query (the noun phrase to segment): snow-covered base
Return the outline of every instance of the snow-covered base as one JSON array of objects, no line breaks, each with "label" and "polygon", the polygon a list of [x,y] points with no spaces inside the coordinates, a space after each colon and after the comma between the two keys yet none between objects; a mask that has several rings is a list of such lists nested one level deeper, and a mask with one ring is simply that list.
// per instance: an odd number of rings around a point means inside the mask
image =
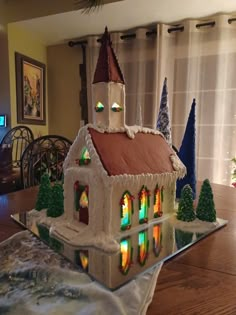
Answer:
[{"label": "snow-covered base", "polygon": [[220,225],[217,219],[215,222],[210,222],[202,221],[196,218],[194,221],[189,222],[181,221],[176,218],[176,215],[174,215],[170,220],[171,224],[177,229],[179,229],[186,232],[201,233],[205,233],[215,229],[216,227]]},{"label": "snow-covered base", "polygon": [[94,233],[89,226],[74,220],[69,222],[65,215],[65,214],[57,218],[47,217],[46,210],[36,211],[38,210],[31,210],[29,213],[29,220],[34,222],[42,224],[49,228],[49,232],[51,237],[55,237],[62,240],[68,244],[74,246],[92,246],[109,253],[114,253],[120,250],[120,246],[116,240],[110,235],[105,234],[104,232]]}]

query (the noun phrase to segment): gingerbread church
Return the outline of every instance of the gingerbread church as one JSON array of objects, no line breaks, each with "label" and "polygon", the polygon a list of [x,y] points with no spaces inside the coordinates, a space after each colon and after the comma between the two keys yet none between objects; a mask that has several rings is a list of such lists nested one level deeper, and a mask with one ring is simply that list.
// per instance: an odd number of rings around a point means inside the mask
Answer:
[{"label": "gingerbread church", "polygon": [[125,84],[123,75],[112,47],[110,36],[106,28],[101,41],[101,46],[93,82],[93,98],[94,122],[81,128],[72,146],[64,163],[64,209],[63,219],[54,229],[55,234],[75,245],[85,244],[101,247],[105,244],[130,230],[144,229],[148,223],[160,220],[174,212],[174,208],[176,185],[176,180],[183,177],[187,170],[159,131],[139,126],[126,126],[125,121],[125,113],[126,109],[125,98]]}]

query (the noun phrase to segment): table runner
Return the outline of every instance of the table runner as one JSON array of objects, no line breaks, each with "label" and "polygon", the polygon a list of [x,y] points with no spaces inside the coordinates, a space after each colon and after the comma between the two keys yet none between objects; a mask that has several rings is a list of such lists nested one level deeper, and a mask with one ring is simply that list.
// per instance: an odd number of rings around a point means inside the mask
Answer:
[{"label": "table runner", "polygon": [[41,241],[35,237],[28,231],[23,231],[16,234],[4,242],[0,243],[0,314],[3,315],[67,315],[92,315],[96,314],[109,315],[130,315],[145,314],[152,299],[158,276],[162,266],[162,263],[150,269],[146,272],[138,276],[120,288],[112,292],[93,280],[86,274],[82,271],[78,271],[74,266],[60,255],[50,249]]}]

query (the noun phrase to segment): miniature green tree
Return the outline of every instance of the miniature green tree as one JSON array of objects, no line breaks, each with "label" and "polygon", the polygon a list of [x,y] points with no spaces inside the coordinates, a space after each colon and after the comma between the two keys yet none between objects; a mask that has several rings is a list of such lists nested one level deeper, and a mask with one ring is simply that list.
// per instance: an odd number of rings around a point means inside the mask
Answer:
[{"label": "miniature green tree", "polygon": [[187,184],[187,185],[184,186],[181,192],[181,196],[178,208],[177,215],[177,219],[183,221],[188,221],[186,222],[192,221],[196,218],[193,205],[193,194],[191,186]]},{"label": "miniature green tree", "polygon": [[62,185],[56,182],[52,188],[51,198],[49,204],[49,206],[47,210],[47,216],[52,217],[57,217],[63,214],[64,210],[64,204],[63,189]]},{"label": "miniature green tree", "polygon": [[43,209],[44,209],[48,208],[51,195],[51,186],[49,177],[50,176],[46,173],[41,176],[39,191],[37,197],[37,199],[35,209],[39,211]]},{"label": "miniature green tree", "polygon": [[201,187],[201,189],[198,203],[196,211],[196,215],[198,219],[203,221],[212,222],[216,221],[216,212],[215,207],[212,190],[210,183],[208,179],[205,179]]}]

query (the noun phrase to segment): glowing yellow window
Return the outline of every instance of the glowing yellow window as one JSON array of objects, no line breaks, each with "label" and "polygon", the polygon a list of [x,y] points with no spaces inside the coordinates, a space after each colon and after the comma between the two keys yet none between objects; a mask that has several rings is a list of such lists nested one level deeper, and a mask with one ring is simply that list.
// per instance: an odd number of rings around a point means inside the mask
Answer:
[{"label": "glowing yellow window", "polygon": [[148,189],[144,186],[143,186],[139,194],[139,222],[140,224],[148,222],[148,209],[150,205],[150,193]]},{"label": "glowing yellow window", "polygon": [[131,225],[131,215],[133,212],[133,200],[134,198],[127,190],[123,195],[120,201],[120,206],[121,226],[121,230],[125,230],[130,229]]},{"label": "glowing yellow window", "polygon": [[153,227],[153,251],[156,257],[160,254],[161,248],[161,225],[156,225],[154,226]]},{"label": "glowing yellow window", "polygon": [[88,250],[76,250],[75,253],[75,263],[81,267],[82,267],[83,270],[88,271],[89,263],[89,261]]},{"label": "glowing yellow window", "polygon": [[111,109],[112,109],[113,112],[118,112],[122,111],[122,108],[118,103],[114,102]]},{"label": "glowing yellow window", "polygon": [[157,184],[154,194],[154,218],[161,217],[163,213],[162,211],[163,195],[163,186],[160,190]]},{"label": "glowing yellow window", "polygon": [[144,265],[148,256],[149,243],[147,235],[147,230],[139,232],[138,239],[139,243],[138,250],[138,261],[142,267]]},{"label": "glowing yellow window", "polygon": [[132,260],[132,251],[131,242],[130,238],[125,239],[121,240],[120,245],[120,269],[121,273],[126,274],[127,274],[130,268]]},{"label": "glowing yellow window", "polygon": [[97,103],[95,107],[95,111],[98,112],[102,112],[104,110],[104,106],[100,101],[98,102]]}]

